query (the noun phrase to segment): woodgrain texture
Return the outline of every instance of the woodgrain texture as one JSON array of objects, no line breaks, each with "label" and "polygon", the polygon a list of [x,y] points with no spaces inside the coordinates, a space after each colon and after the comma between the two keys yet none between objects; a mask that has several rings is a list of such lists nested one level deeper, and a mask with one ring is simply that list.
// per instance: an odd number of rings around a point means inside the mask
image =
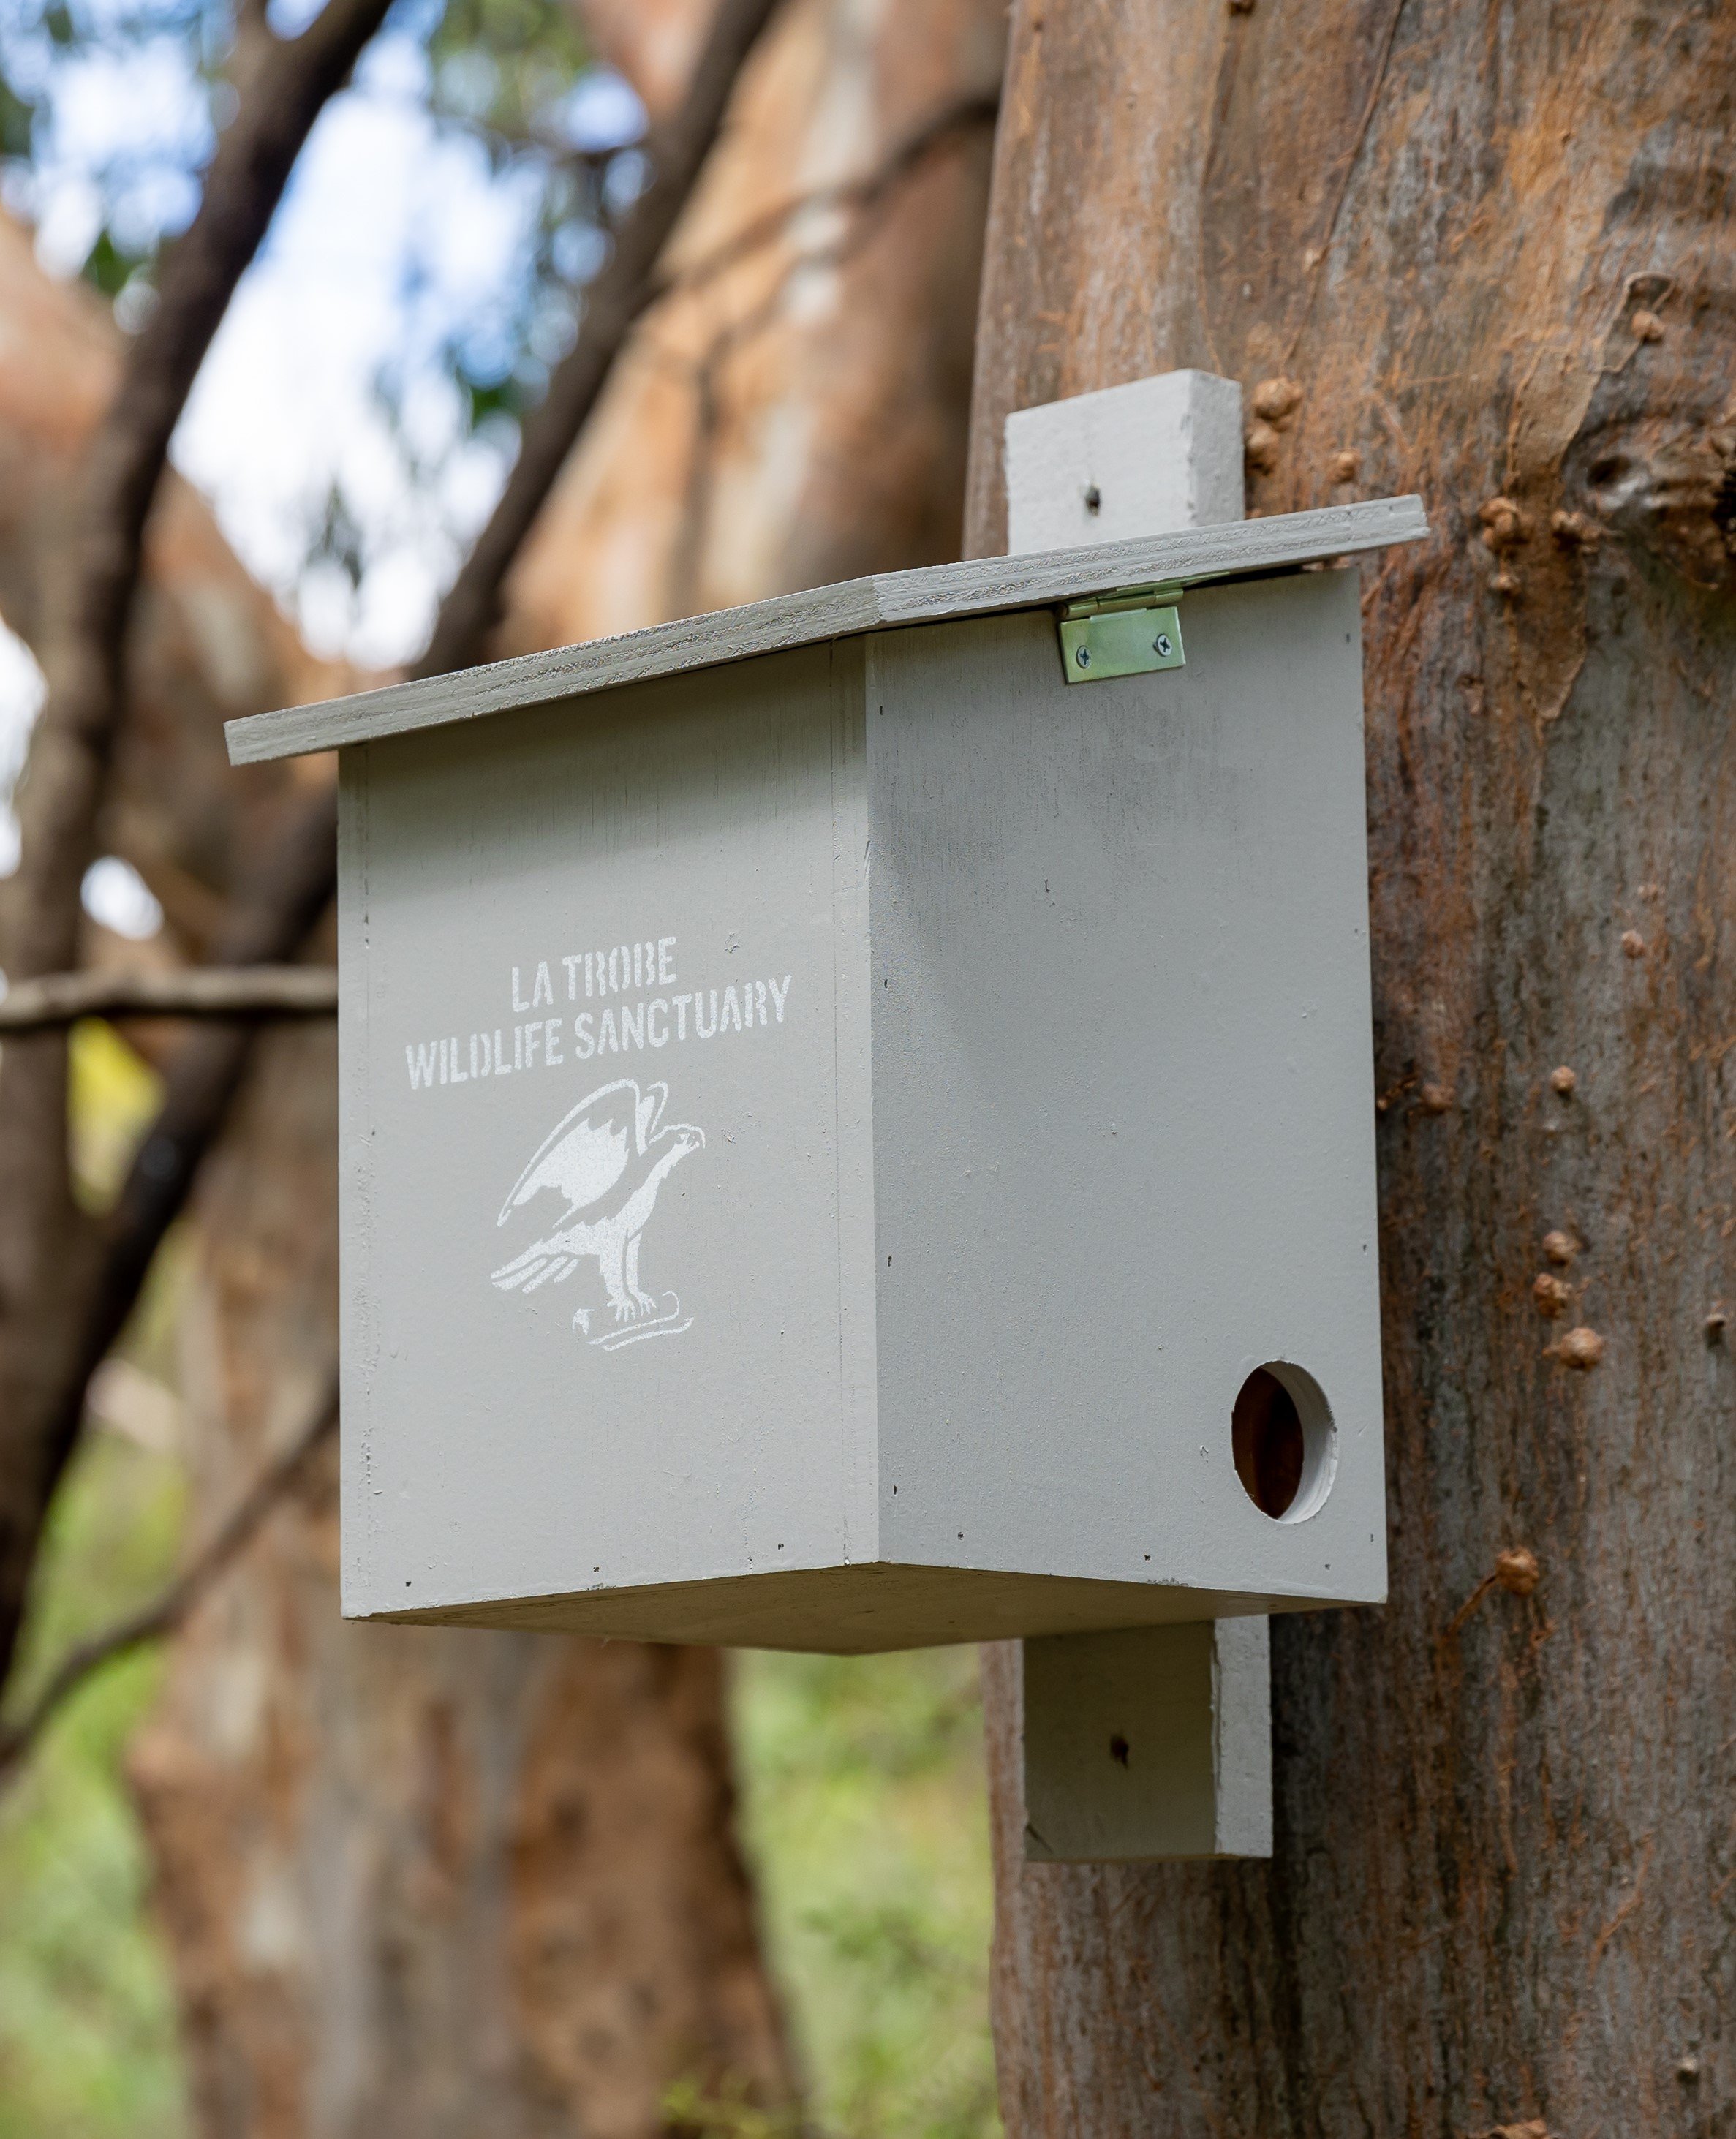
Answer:
[{"label": "woodgrain texture", "polygon": [[[1181,365],[1240,376],[1250,404],[1249,504],[1272,512],[1367,490],[1421,492],[1436,534],[1366,570],[1364,592],[1392,1594],[1388,1608],[1274,1624],[1277,1849],[1273,1865],[1085,1871],[1021,1865],[1008,1660],[990,1657],[989,1687],[999,1843],[997,2039],[1010,2133],[1453,2139],[1511,2124],[1553,2134],[1724,2133],[1736,2122],[1736,1869],[1730,1748],[1736,1725],[1732,1358],[1718,1320],[1735,1293],[1731,854],[1736,852],[1731,102],[1736,22],[1727,6],[1468,8],[1387,0],[1167,11],[1158,37],[1147,9],[1015,8],[982,314],[969,541],[1000,547],[999,437],[1009,409]],[[1484,1589],[1504,1547],[1532,1549],[1541,1582]]]},{"label": "woodgrain texture", "polygon": [[330,749],[670,675],[703,669],[864,632],[1067,601],[1085,595],[1164,580],[1186,585],[1308,564],[1419,539],[1427,530],[1420,500],[1408,496],[1326,507],[1312,512],[1027,556],[927,567],[816,588],[599,640],[234,722],[227,729],[232,762],[241,765]]}]

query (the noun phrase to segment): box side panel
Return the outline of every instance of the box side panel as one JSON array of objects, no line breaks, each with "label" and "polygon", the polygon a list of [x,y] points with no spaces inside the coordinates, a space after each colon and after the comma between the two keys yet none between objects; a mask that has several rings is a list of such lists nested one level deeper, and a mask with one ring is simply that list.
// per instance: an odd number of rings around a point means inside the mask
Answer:
[{"label": "box side panel", "polygon": [[874,1552],[873,1325],[863,1229],[872,1227],[861,859],[865,850],[859,655],[824,648],[374,746],[351,773],[345,850],[345,1396],[363,1422],[346,1468],[347,1609],[366,1613],[834,1564]]},{"label": "box side panel", "polygon": [[372,1422],[371,1404],[378,1343],[370,1304],[374,1294],[372,1261],[373,1143],[369,1132],[369,790],[372,746],[361,746],[340,756],[338,838],[340,1245],[341,1594],[345,1613],[355,1612],[373,1590],[370,1534]]},{"label": "box side panel", "polygon": [[[1049,616],[971,621],[873,641],[868,693],[883,1536],[888,1558],[1334,1601],[1384,1594],[1384,1531],[1359,629],[1355,575],[1328,572],[1189,594],[1183,607],[1185,669],[1068,688]],[[1272,1520],[1244,1492],[1232,1461],[1231,1407],[1251,1370],[1275,1360],[1306,1369],[1331,1406],[1332,1481],[1305,1520]]]},{"label": "box side panel", "polygon": [[834,1037],[839,1407],[844,1520],[842,1560],[849,1564],[873,1563],[879,1554],[879,1503],[872,1060],[870,895],[872,853],[864,757],[865,641],[840,640],[831,648],[833,894],[832,925]]}]

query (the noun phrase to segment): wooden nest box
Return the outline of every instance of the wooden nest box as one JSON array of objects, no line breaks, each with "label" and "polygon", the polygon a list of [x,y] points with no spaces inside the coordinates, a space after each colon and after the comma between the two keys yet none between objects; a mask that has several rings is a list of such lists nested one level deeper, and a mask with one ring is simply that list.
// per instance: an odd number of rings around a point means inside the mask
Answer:
[{"label": "wooden nest box", "polygon": [[350,1615],[839,1652],[1142,1625],[1379,1599],[1386,1588],[1358,580],[1327,561],[1424,531],[1414,498],[878,578],[232,726],[237,762],[335,747],[340,752],[344,1603]]}]

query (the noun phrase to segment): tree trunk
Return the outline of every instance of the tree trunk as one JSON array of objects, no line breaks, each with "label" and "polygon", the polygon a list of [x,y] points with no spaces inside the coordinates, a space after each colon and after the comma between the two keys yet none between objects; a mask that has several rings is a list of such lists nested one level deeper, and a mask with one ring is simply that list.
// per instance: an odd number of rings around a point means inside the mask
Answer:
[{"label": "tree trunk", "polygon": [[[527,651],[866,572],[951,559],[960,540],[974,315],[980,260],[991,128],[981,111],[869,205],[814,206],[719,274],[676,291],[645,319],[515,570],[501,652]],[[990,0],[794,0],[750,60],[723,146],[707,170],[672,248],[677,277],[793,199],[875,173],[932,115],[994,93],[1005,46],[1001,7]],[[598,10],[623,65],[650,67],[653,97],[682,51],[668,2],[617,22],[618,0]]]},{"label": "tree trunk", "polygon": [[[198,2128],[258,2139],[359,2133],[646,2139],[663,2129],[662,2097],[679,2079],[777,2104],[792,2092],[777,2014],[757,1949],[751,1893],[734,1840],[730,1762],[717,1662],[712,1654],[521,1636],[345,1625],[338,1618],[335,1451],[194,1621],[178,1648],[169,1698],[134,1749],[131,1774],[157,1859],[159,1899],[179,1979]],[[335,1342],[335,1079],[332,1034],[302,1029],[267,1042],[236,1123],[200,1189],[200,1249],[183,1312],[187,1400],[197,1427],[194,1502],[209,1521],[320,1401]]]},{"label": "tree trunk", "polygon": [[[355,2134],[651,2139],[672,2083],[786,2102],[795,2088],[732,1834],[723,1667],[716,1653],[452,1630],[344,1627],[335,1614],[335,1511],[325,1475],[272,1525],[178,1642],[168,1696],[133,1760],[186,2014],[201,2130],[265,2139]],[[521,560],[502,638],[510,647],[549,644],[826,575],[839,556],[888,567],[952,551],[961,516],[972,320],[986,190],[988,128],[980,125],[884,202],[848,258],[792,284],[787,241],[650,314]],[[207,1530],[314,1399],[335,1340],[335,1088],[328,1035],[301,1030],[267,1039],[237,1118],[203,1185],[185,1324],[197,1532]],[[868,169],[936,106],[996,80],[1000,28],[990,0],[797,0],[759,51],[680,247],[689,256],[817,182]],[[694,440],[716,437],[733,505],[697,507]],[[897,482],[841,483],[866,423]],[[708,372],[690,358],[726,342]]]},{"label": "tree trunk", "polygon": [[1015,8],[981,310],[968,535],[977,554],[1003,546],[1000,436],[1008,410],[1181,365],[1240,376],[1249,397],[1249,506],[1264,513],[1416,489],[1434,537],[1363,568],[1391,1578],[1388,1607],[1274,1621],[1277,1850],[1270,1865],[1025,1869],[1021,1860],[1016,1673],[1002,1652],[987,1672],[998,1852],[996,2039],[1009,2134],[1217,2135],[1728,2132],[1736,2128],[1736,1835],[1729,1787],[1736,1719],[1735,1368],[1721,1314],[1736,1309],[1736,1021],[1730,858],[1736,854],[1736,348],[1730,196],[1736,14],[1727,5],[1463,7],[1437,0],[1236,0],[1212,10],[1023,4]]}]

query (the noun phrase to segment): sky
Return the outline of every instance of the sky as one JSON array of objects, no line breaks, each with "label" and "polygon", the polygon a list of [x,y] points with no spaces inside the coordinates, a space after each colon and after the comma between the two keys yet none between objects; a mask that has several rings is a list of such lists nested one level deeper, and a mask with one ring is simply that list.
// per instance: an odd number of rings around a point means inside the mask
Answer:
[{"label": "sky", "polygon": [[[529,347],[532,368],[559,360],[572,330],[565,307],[526,303],[547,167],[534,156],[493,156],[478,132],[437,119],[431,107],[430,0],[403,0],[341,93],[316,122],[261,252],[244,277],[197,381],[171,448],[174,465],[207,496],[241,561],[278,597],[315,649],[380,668],[405,660],[425,641],[439,597],[496,498],[517,442],[511,423],[497,418],[474,429],[442,351],[460,346],[472,374],[505,374]],[[56,276],[78,272],[106,215],[118,238],[135,245],[185,226],[198,204],[197,174],[213,142],[211,94],[193,69],[183,24],[169,13],[155,37],[137,0],[84,0],[88,7],[128,7],[131,37],[80,46],[72,58],[7,20],[22,0],[0,0],[8,72],[47,90],[50,110],[31,166],[7,168],[0,197],[35,225],[37,257]],[[41,696],[40,677],[27,650],[0,630],[0,875],[16,865],[16,827],[5,805]],[[583,76],[557,115],[571,146],[608,149],[637,138],[644,115],[625,83],[599,67]],[[98,864],[85,888],[87,908],[125,934],[153,933],[161,914],[134,872],[112,859]],[[308,560],[335,492],[361,570],[358,582],[337,559]],[[568,269],[582,277],[602,262],[602,240],[577,227],[563,232]],[[302,0],[273,0],[273,26],[293,31]],[[611,181],[631,188],[635,158],[611,166]],[[137,317],[142,291],[127,290],[117,311]]]}]

